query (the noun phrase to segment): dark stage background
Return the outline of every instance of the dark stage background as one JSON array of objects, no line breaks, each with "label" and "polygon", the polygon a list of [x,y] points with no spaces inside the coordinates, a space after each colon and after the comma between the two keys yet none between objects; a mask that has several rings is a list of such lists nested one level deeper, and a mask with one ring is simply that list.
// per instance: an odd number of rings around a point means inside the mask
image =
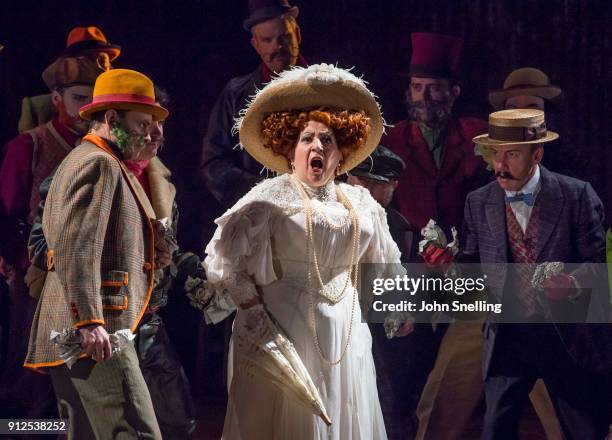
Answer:
[{"label": "dark stage background", "polygon": [[[487,90],[501,87],[505,77],[513,68],[531,66],[543,69],[565,92],[565,102],[555,110],[550,125],[561,133],[561,141],[546,148],[545,162],[550,168],[590,181],[604,201],[609,217],[612,213],[612,171],[607,164],[612,160],[610,124],[612,95],[612,3],[608,0],[518,0],[514,1],[470,0],[395,0],[391,1],[359,0],[295,0],[301,11],[298,19],[302,32],[302,51],[309,62],[328,62],[354,68],[367,79],[380,100],[388,123],[403,118],[403,93],[407,79],[399,74],[409,66],[411,31],[432,31],[462,36],[465,40],[462,60],[464,77],[460,108],[465,113],[486,118],[488,111]],[[212,220],[220,210],[198,180],[196,169],[209,110],[222,87],[231,77],[252,71],[259,61],[241,24],[247,13],[246,0],[170,1],[49,1],[29,2],[4,0],[0,6],[0,42],[6,46],[0,57],[0,140],[2,144],[15,135],[22,96],[47,92],[39,74],[63,49],[68,31],[75,25],[99,25],[112,43],[122,45],[123,53],[114,66],[138,69],[168,90],[172,100],[166,129],[167,145],[159,156],[173,170],[181,213],[180,240],[184,249],[202,253],[205,240],[212,234]],[[178,299],[171,310],[175,337],[179,328],[190,341],[199,331],[201,340],[212,341],[206,348],[177,340],[188,371],[196,379],[198,391],[213,378],[221,386],[218,356],[206,357],[206,352],[222,353],[217,337],[202,337],[202,333],[223,331],[199,326],[196,312]]]}]

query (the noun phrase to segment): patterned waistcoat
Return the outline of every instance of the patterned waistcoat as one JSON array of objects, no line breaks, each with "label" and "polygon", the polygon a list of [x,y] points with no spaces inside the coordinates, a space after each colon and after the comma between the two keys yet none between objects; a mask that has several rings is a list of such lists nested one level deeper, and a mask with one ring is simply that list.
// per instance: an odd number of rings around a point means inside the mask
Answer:
[{"label": "patterned waistcoat", "polygon": [[513,309],[516,308],[521,317],[529,317],[538,311],[539,307],[537,301],[537,292],[531,285],[531,281],[535,270],[536,246],[539,223],[539,205],[536,203],[532,210],[527,227],[524,234],[509,203],[506,204],[506,225],[509,244],[510,254],[513,269],[511,272],[515,281],[512,294],[510,297],[514,304],[511,304]]},{"label": "patterned waistcoat", "polygon": [[34,145],[32,163],[32,185],[30,195],[29,211],[27,221],[31,225],[37,213],[37,208],[40,201],[39,187],[43,180],[47,178],[52,171],[57,167],[73,148],[73,147],[66,142],[53,126],[52,120],[27,132],[31,135]]}]

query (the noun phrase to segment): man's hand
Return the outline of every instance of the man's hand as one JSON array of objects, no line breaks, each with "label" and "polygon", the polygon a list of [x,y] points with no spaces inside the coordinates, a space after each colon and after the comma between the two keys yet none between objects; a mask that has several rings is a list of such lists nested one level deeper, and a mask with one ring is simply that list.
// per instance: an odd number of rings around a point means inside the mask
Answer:
[{"label": "man's hand", "polygon": [[81,346],[85,351],[86,354],[93,357],[98,362],[103,362],[111,358],[112,354],[112,348],[109,336],[103,326],[99,324],[92,325],[80,328],[79,332],[81,336]]},{"label": "man's hand", "polygon": [[409,321],[402,324],[402,325],[395,334],[395,337],[402,337],[406,336],[414,331],[415,326],[414,322]]},{"label": "man's hand", "polygon": [[421,255],[427,265],[432,266],[442,266],[450,264],[454,261],[454,257],[450,249],[440,247],[430,243],[424,249]]},{"label": "man's hand", "polygon": [[574,278],[566,274],[561,273],[545,280],[543,284],[545,296],[550,299],[555,301],[564,300],[576,295],[577,286]]}]

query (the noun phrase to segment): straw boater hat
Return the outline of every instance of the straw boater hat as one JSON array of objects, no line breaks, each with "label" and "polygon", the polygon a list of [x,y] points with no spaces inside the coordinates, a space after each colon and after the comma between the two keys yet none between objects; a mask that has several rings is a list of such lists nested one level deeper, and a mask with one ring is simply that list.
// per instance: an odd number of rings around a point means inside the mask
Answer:
[{"label": "straw boater hat", "polygon": [[558,139],[558,134],[551,131],[547,131],[545,121],[545,115],[543,111],[535,109],[512,109],[491,113],[489,117],[489,132],[472,138],[474,143],[485,147],[490,146],[521,145],[546,143]]},{"label": "straw boater hat", "polygon": [[166,119],[169,112],[156,102],[153,82],[146,76],[138,72],[127,69],[114,69],[102,73],[97,79],[95,83],[92,102],[80,108],[79,113],[83,119],[89,120],[94,113],[111,109],[130,110],[152,114],[154,121]]},{"label": "straw boater hat", "polygon": [[256,94],[245,110],[241,112],[243,116],[237,120],[235,127],[239,132],[240,142],[250,155],[266,167],[279,173],[290,173],[289,165],[285,156],[275,154],[272,149],[264,147],[262,136],[262,122],[266,116],[273,112],[291,110],[309,109],[323,106],[343,110],[365,111],[370,120],[370,130],[364,145],[349,155],[341,165],[339,172],[344,173],[356,166],[366,158],[376,148],[383,132],[384,121],[374,95],[367,88],[363,80],[346,70],[327,64],[318,64],[305,68],[297,66],[281,73]]},{"label": "straw boater hat", "polygon": [[489,102],[494,109],[498,110],[503,108],[507,99],[516,96],[524,95],[541,97],[543,99],[554,103],[560,99],[562,95],[562,90],[557,86],[551,84],[547,75],[539,69],[528,67],[513,70],[507,77],[504,83],[503,89],[496,90],[489,93]]}]

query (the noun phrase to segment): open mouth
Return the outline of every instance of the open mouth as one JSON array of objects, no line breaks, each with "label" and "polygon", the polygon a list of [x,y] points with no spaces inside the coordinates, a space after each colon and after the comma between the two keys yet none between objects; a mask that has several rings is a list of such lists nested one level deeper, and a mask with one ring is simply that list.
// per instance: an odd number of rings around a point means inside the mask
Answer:
[{"label": "open mouth", "polygon": [[310,166],[313,172],[317,173],[321,173],[323,171],[324,167],[324,161],[322,157],[318,156],[315,156],[311,158],[310,162]]}]

